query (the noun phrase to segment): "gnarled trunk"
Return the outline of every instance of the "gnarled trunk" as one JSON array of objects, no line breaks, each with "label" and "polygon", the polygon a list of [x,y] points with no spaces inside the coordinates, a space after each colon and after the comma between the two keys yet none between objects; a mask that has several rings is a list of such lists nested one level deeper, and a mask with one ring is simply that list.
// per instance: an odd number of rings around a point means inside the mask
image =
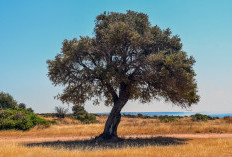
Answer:
[{"label": "gnarled trunk", "polygon": [[130,92],[129,94],[128,90],[129,91],[128,85],[124,84],[126,83],[121,83],[120,86],[119,98],[118,96],[115,100],[114,98],[114,104],[109,116],[108,117],[107,121],[106,121],[104,130],[102,134],[95,138],[98,139],[105,139],[118,138],[117,133],[117,129],[121,119],[121,115],[120,113],[122,109],[129,99]]},{"label": "gnarled trunk", "polygon": [[126,103],[128,101],[124,102],[119,102],[121,101],[114,103],[114,105],[111,111],[105,124],[104,132],[96,138],[98,138],[99,137],[105,139],[117,138],[118,137],[117,134],[117,129],[121,119],[121,115],[120,113],[123,107]]}]

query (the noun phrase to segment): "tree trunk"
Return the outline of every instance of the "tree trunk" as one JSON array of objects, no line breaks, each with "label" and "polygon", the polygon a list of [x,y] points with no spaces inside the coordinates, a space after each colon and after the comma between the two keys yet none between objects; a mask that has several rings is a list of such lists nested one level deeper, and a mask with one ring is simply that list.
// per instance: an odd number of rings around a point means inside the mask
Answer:
[{"label": "tree trunk", "polygon": [[[122,82],[120,85],[120,89],[119,96],[117,99],[114,99],[114,105],[107,120],[105,124],[104,132],[102,134],[95,138],[96,139],[118,139],[117,133],[117,129],[121,119],[121,115],[120,113],[122,109],[129,99],[129,94],[130,96],[129,90],[129,86]],[[113,95],[112,96],[113,98]]]},{"label": "tree trunk", "polygon": [[117,102],[119,103],[114,103],[114,105],[111,111],[105,124],[104,132],[96,138],[108,139],[117,138],[118,138],[117,133],[117,129],[121,119],[121,113],[120,115],[121,110],[126,103],[127,102]]}]

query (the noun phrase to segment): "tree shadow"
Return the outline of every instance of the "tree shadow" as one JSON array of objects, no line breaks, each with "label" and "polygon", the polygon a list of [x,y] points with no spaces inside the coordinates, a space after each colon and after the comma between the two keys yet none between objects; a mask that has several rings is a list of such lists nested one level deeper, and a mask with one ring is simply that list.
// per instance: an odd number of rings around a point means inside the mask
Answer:
[{"label": "tree shadow", "polygon": [[38,146],[47,147],[51,147],[59,149],[59,148],[72,149],[103,149],[112,148],[117,149],[115,148],[131,147],[135,147],[154,146],[160,146],[179,145],[186,144],[186,141],[188,141],[192,139],[180,138],[167,137],[163,137],[159,136],[161,137],[145,138],[138,138],[120,139],[115,141],[111,140],[97,141],[93,139],[88,140],[84,140],[64,141],[55,141],[51,142],[31,143],[27,143],[26,146],[31,147]]}]

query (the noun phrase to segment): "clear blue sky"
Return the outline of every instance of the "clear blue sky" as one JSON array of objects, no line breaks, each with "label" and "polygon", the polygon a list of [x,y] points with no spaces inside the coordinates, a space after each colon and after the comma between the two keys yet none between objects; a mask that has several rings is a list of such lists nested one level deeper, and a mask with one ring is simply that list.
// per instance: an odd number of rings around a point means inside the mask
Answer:
[{"label": "clear blue sky", "polygon": [[[105,11],[124,12],[127,10],[132,10],[142,12],[148,14],[150,21],[152,25],[157,25],[164,29],[168,27],[172,30],[173,34],[177,34],[181,37],[183,45],[183,50],[187,51],[189,55],[193,55],[196,60],[195,70],[197,74],[197,79],[201,101],[192,107],[192,111],[225,112],[232,112],[232,101],[231,97],[232,89],[232,0],[196,0],[192,1],[180,0],[119,0],[115,1],[109,0],[84,0],[86,1],[76,0],[26,0],[16,1],[10,0],[0,0],[0,91],[8,92],[19,102],[23,102],[34,109],[37,112],[50,112],[54,111],[54,106],[63,104],[58,100],[54,100],[54,97],[62,88],[53,87],[47,76],[47,70],[46,59],[53,59],[56,54],[60,52],[61,44],[63,40],[86,35],[93,36],[94,21],[96,16]],[[154,102],[147,104],[140,104],[137,102],[129,102],[122,111],[147,111],[151,112],[162,111],[186,111],[174,106],[170,103]],[[102,106],[92,106],[90,101],[85,105],[88,112],[108,112],[110,108]]]}]

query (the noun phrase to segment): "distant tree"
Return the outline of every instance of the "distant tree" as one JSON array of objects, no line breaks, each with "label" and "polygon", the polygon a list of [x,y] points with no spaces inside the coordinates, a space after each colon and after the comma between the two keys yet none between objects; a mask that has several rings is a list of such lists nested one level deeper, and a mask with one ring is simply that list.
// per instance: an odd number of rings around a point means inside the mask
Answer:
[{"label": "distant tree", "polygon": [[157,26],[151,26],[148,20],[148,15],[128,10],[125,14],[112,12],[110,13],[104,13],[97,16],[94,31],[95,33],[93,37],[85,37],[81,36],[80,39],[64,40],[61,53],[56,56],[54,60],[47,60],[49,70],[48,75],[51,81],[56,85],[65,85],[63,93],[57,96],[62,102],[71,102],[75,104],[84,104],[87,100],[94,99],[94,103],[98,104],[103,96],[106,105],[112,105],[113,107],[105,125],[104,132],[97,138],[108,139],[113,137],[117,137],[117,128],[121,118],[120,112],[128,100],[139,100],[142,104],[162,97],[164,99],[182,107],[189,107],[200,100],[197,94],[197,85],[194,77],[196,75],[193,69],[193,64],[196,62],[192,56],[188,57],[186,53],[182,49],[181,39],[176,35],[173,36],[170,29],[162,30]]},{"label": "distant tree", "polygon": [[17,103],[11,95],[7,93],[1,92],[0,93],[0,109],[13,109],[17,107]]},{"label": "distant tree", "polygon": [[28,111],[34,113],[34,110],[31,108],[27,108],[25,104],[23,103],[21,103],[17,106],[20,108]]},{"label": "distant tree", "polygon": [[213,118],[207,115],[202,114],[198,113],[197,113],[193,115],[191,115],[193,121],[203,121],[212,120]]},{"label": "distant tree", "polygon": [[21,103],[17,106],[22,109],[26,109],[26,105],[23,103]]},{"label": "distant tree", "polygon": [[27,108],[26,110],[30,112],[34,113],[34,110],[31,108]]},{"label": "distant tree", "polygon": [[65,107],[58,106],[60,107],[56,106],[55,108],[56,116],[59,118],[65,118],[66,113],[67,115],[68,109],[63,108]]},{"label": "distant tree", "polygon": [[89,113],[85,110],[83,106],[79,105],[74,105],[72,108],[73,113],[75,118],[81,121],[81,122],[87,124],[94,123],[98,122],[96,120],[96,116],[93,114]]},{"label": "distant tree", "polygon": [[76,115],[78,113],[86,112],[83,106],[79,105],[74,105],[72,108],[73,114]]}]

